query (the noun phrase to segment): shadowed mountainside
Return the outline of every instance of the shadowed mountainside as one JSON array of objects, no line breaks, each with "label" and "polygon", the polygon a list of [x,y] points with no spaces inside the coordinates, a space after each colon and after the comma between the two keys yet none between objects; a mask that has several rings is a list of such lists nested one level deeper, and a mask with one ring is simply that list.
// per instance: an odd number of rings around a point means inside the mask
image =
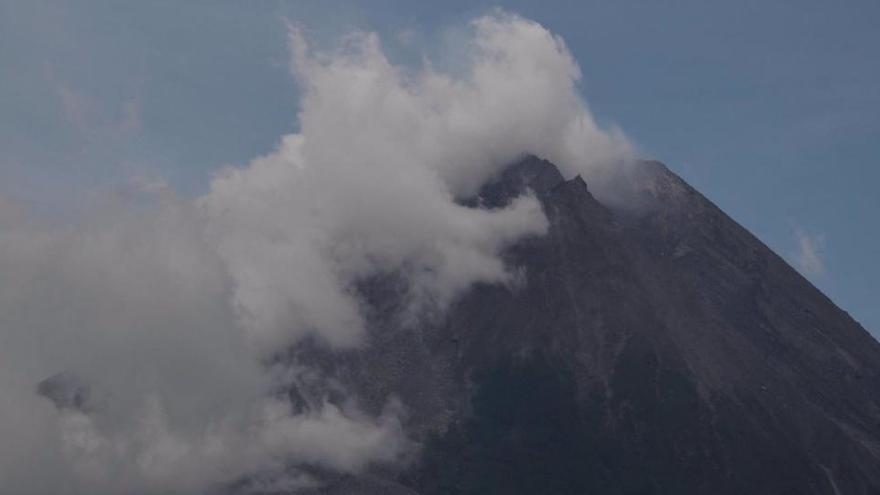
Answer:
[{"label": "shadowed mountainside", "polygon": [[367,281],[360,287],[371,313],[372,336],[369,349],[331,355],[307,345],[294,351],[300,359],[322,367],[358,392],[367,408],[376,411],[394,396],[409,410],[406,427],[422,447],[405,470],[332,480],[320,493],[453,494],[880,494],[880,346],[863,328],[762,243],[659,162],[643,162],[630,174],[628,191],[638,209],[608,208],[597,200],[580,177],[565,181],[553,163],[529,156],[483,188],[473,203],[494,208],[531,189],[540,201],[551,225],[547,235],[522,240],[505,253],[507,263],[519,271],[519,282],[511,287],[476,285],[441,316],[413,328],[399,319],[402,290],[394,276]]}]

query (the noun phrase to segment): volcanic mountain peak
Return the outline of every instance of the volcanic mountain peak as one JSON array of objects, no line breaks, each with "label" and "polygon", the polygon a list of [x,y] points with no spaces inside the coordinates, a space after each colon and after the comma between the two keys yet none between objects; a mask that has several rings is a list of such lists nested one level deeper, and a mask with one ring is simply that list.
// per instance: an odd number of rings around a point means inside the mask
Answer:
[{"label": "volcanic mountain peak", "polygon": [[631,171],[628,194],[642,199],[638,208],[608,208],[595,198],[580,176],[565,180],[553,163],[529,155],[484,186],[471,204],[497,208],[529,190],[539,199],[550,224],[548,235],[524,239],[506,251],[505,260],[522,273],[525,282],[515,287],[477,285],[456,302],[442,321],[414,333],[377,330],[375,346],[336,371],[376,404],[397,396],[410,410],[408,429],[423,448],[407,471],[397,476],[398,483],[423,494],[646,493],[876,493],[880,488],[880,345],[862,328],[757,239],[659,162],[642,162]]},{"label": "volcanic mountain peak", "polygon": [[404,427],[419,448],[403,472],[374,472],[365,477],[339,479],[323,487],[324,493],[496,494],[739,494],[743,493],[864,494],[880,492],[880,346],[866,331],[761,242],[659,162],[642,162],[630,170],[622,193],[636,199],[627,209],[601,203],[580,176],[566,180],[551,162],[529,155],[485,185],[467,204],[495,208],[529,191],[539,199],[550,226],[546,235],[524,238],[504,251],[505,262],[522,276],[511,286],[476,284],[440,318],[406,330],[394,316],[398,294],[392,279],[374,281],[361,288],[371,312],[371,346],[340,359],[310,348],[299,357],[323,368],[360,397],[367,410],[377,413],[390,400],[399,400],[408,411]]}]

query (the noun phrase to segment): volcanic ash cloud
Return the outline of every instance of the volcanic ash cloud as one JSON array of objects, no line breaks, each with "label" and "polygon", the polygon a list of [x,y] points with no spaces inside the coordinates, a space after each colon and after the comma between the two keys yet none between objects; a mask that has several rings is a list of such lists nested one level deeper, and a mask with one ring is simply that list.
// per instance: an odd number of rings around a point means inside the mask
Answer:
[{"label": "volcanic ash cloud", "polygon": [[[256,472],[288,473],[292,485],[314,482],[294,467],[303,464],[354,474],[376,463],[398,464],[414,451],[400,420],[407,405],[391,401],[377,418],[363,414],[352,391],[300,363],[272,360],[283,351],[307,339],[333,350],[355,350],[366,342],[362,302],[355,288],[358,280],[392,272],[405,282],[411,315],[440,311],[475,282],[508,284],[514,276],[498,255],[510,243],[547,232],[547,221],[537,200],[528,193],[501,209],[468,208],[461,203],[503,167],[528,152],[553,160],[569,175],[600,170],[630,156],[630,146],[621,135],[598,128],[576,87],[581,72],[562,41],[536,23],[499,11],[470,23],[464,69],[453,74],[438,72],[427,62],[419,68],[396,66],[384,55],[376,34],[353,34],[326,52],[312,49],[298,30],[291,29],[292,71],[301,90],[300,133],[284,136],[275,150],[244,165],[217,173],[207,194],[194,200],[178,198],[164,187],[147,204],[119,199],[67,227],[44,223],[0,200],[0,330],[0,388],[5,400],[0,412],[0,491],[7,493],[191,493]],[[279,392],[306,379],[317,392],[302,410],[294,410]],[[326,385],[347,398],[331,402],[320,390]]]}]

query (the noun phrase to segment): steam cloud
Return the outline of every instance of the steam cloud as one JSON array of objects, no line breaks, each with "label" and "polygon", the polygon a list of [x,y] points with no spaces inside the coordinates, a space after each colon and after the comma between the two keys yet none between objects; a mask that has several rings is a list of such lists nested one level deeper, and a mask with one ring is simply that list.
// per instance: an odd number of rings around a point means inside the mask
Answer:
[{"label": "steam cloud", "polygon": [[798,243],[798,251],[795,258],[795,265],[804,275],[813,276],[821,276],[825,271],[825,265],[822,259],[821,254],[824,242],[824,236],[812,236],[801,230],[797,229],[795,233]]},{"label": "steam cloud", "polygon": [[[272,361],[279,352],[308,338],[331,349],[357,348],[366,337],[363,309],[354,284],[374,274],[398,273],[407,283],[411,314],[441,310],[474,282],[507,283],[513,278],[498,253],[520,237],[543,234],[548,226],[537,199],[527,194],[501,210],[465,207],[459,203],[526,151],[560,164],[565,174],[592,174],[630,156],[630,146],[620,134],[598,128],[576,88],[581,72],[562,41],[538,24],[508,13],[496,12],[471,22],[467,68],[460,76],[438,72],[428,63],[413,70],[388,61],[375,34],[354,34],[329,51],[312,50],[299,30],[291,28],[292,67],[302,93],[299,133],[282,137],[277,149],[243,167],[225,169],[214,178],[208,193],[194,200],[180,199],[164,188],[149,188],[146,201],[117,200],[71,226],[46,225],[8,202],[0,202],[0,382],[4,405],[0,409],[0,491],[7,493],[194,493],[256,472],[287,473],[292,487],[312,482],[297,464],[356,474],[373,464],[405,462],[415,447],[406,436],[400,416],[406,405],[391,401],[379,417],[364,415],[352,390],[341,404],[319,394],[308,398],[306,410],[294,410],[280,391],[304,381],[329,384],[333,380],[296,363]],[[56,386],[77,388],[77,404],[35,391],[38,383],[58,373]]]}]

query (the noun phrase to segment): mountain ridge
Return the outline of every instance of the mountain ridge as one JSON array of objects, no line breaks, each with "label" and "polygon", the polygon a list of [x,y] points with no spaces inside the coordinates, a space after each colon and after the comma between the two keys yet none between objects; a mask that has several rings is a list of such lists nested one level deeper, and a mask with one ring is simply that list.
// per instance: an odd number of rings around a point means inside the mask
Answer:
[{"label": "mountain ridge", "polygon": [[[495,208],[530,190],[541,203],[550,225],[547,235],[524,238],[504,251],[505,262],[520,274],[521,283],[510,286],[476,284],[435,321],[426,322],[417,330],[402,328],[394,313],[399,305],[393,277],[364,285],[362,291],[372,310],[370,347],[340,359],[323,358],[313,349],[297,354],[348,384],[373,412],[395,398],[409,411],[404,426],[421,448],[402,472],[384,472],[403,493],[437,494],[596,493],[609,494],[880,493],[880,406],[875,393],[880,387],[880,345],[857,323],[765,245],[659,162],[640,162],[627,179],[635,208],[610,207],[597,200],[581,176],[565,180],[552,163],[529,155],[485,185],[469,204]],[[321,493],[364,493],[397,493],[347,476],[343,485],[328,484]]]}]

